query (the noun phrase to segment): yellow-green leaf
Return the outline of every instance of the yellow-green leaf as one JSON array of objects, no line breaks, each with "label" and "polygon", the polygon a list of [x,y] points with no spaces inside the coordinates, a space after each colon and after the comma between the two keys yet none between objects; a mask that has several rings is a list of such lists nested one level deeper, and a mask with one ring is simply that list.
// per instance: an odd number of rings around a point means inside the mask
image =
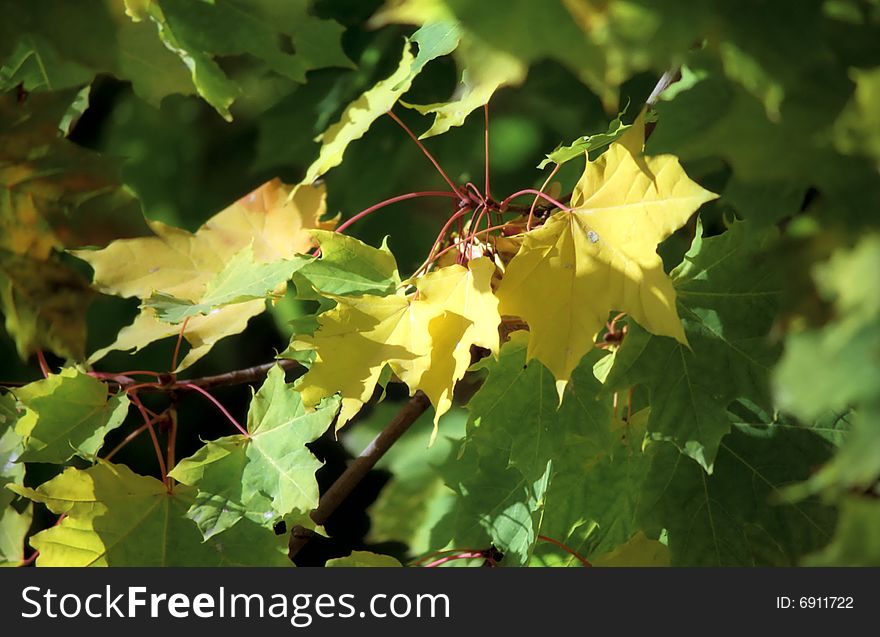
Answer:
[{"label": "yellow-green leaf", "polygon": [[86,457],[95,455],[103,444],[105,435],[123,423],[128,411],[129,400],[126,394],[110,396],[106,384],[74,368],[66,368],[59,374],[52,374],[46,379],[34,382],[15,390],[14,395],[28,410],[16,425],[16,431],[24,440],[24,450],[20,457],[20,461],[35,462],[64,463],[77,453]]},{"label": "yellow-green leaf", "polygon": [[350,143],[362,137],[367,131],[374,121],[387,112],[410,87],[415,75],[411,70],[414,57],[411,50],[411,44],[408,40],[404,46],[401,60],[397,68],[391,76],[379,82],[347,107],[337,122],[332,125],[315,140],[322,143],[318,158],[307,169],[304,183],[310,184],[331,169],[341,163],[345,150]]},{"label": "yellow-green leaf", "polygon": [[462,71],[461,82],[452,101],[423,105],[404,104],[423,114],[431,114],[435,116],[432,126],[419,137],[423,139],[442,134],[454,127],[461,126],[469,114],[486,104],[497,90],[503,86],[518,85],[525,79],[527,67],[514,57],[506,53],[490,47],[478,40],[467,36],[461,42],[455,54]]},{"label": "yellow-green leaf", "polygon": [[468,267],[453,265],[428,274],[415,282],[418,291],[416,295],[332,297],[338,305],[318,317],[319,327],[313,337],[301,337],[296,346],[316,350],[315,361],[298,386],[307,407],[315,406],[324,398],[338,392],[343,400],[338,426],[344,425],[370,398],[386,364],[414,392],[422,389],[436,407],[436,420],[451,407],[451,395],[455,384],[464,374],[470,362],[470,346],[477,345],[497,353],[499,317],[496,300],[491,289],[491,280],[495,270],[493,263],[486,257],[469,262]]},{"label": "yellow-green leaf", "polygon": [[168,475],[198,489],[196,500],[187,515],[196,521],[206,539],[224,530],[246,517],[269,527],[277,520],[294,512],[307,513],[318,506],[319,488],[314,473],[323,465],[305,445],[317,439],[328,429],[339,407],[338,399],[327,400],[318,410],[307,413],[297,392],[284,381],[284,371],[279,365],[270,370],[263,385],[253,398],[248,416],[248,437],[241,435],[228,436],[209,442],[192,456],[181,461]]},{"label": "yellow-green leaf", "polygon": [[682,226],[703,203],[717,197],[688,178],[673,155],[646,157],[632,152],[631,135],[634,127],[594,162],[589,162],[573,193],[572,210],[555,212],[544,225],[523,235],[523,245],[510,263],[498,290],[501,315],[519,316],[528,323],[530,331],[528,359],[537,358],[554,373],[560,398],[573,370],[591,347],[612,310],[624,311],[649,331],[687,342],[675,307],[675,292],[656,249],[659,243]]},{"label": "yellow-green leaf", "polygon": [[[124,297],[150,298],[155,292],[198,303],[205,297],[208,285],[224,268],[234,255],[250,245],[256,262],[264,264],[292,258],[311,249],[314,244],[308,230],[316,228],[333,228],[333,222],[321,221],[326,209],[324,186],[300,186],[292,188],[275,179],[261,186],[214,216],[193,233],[157,222],[149,223],[156,236],[115,241],[101,251],[79,250],[74,253],[94,267],[94,286],[103,292]],[[259,299],[219,308],[208,316],[192,316],[184,335],[191,348],[178,369],[186,368],[200,358],[220,339],[243,330],[248,320],[265,309],[265,300]],[[179,334],[180,328],[160,321],[152,308],[145,307],[131,325],[121,330],[114,343],[92,354],[90,362],[98,360],[109,351],[139,349],[156,340]]]},{"label": "yellow-green leaf", "polygon": [[161,481],[134,473],[125,466],[100,461],[95,466],[82,470],[71,467],[48,482],[34,489],[16,485],[10,486],[13,491],[34,501],[44,503],[53,513],[66,516],[59,524],[34,535],[29,543],[40,552],[36,566],[278,566],[291,565],[286,556],[286,537],[274,535],[271,531],[246,520],[224,534],[222,541],[203,541],[198,529],[184,514],[194,501],[195,489],[184,485],[176,485],[172,493]]}]

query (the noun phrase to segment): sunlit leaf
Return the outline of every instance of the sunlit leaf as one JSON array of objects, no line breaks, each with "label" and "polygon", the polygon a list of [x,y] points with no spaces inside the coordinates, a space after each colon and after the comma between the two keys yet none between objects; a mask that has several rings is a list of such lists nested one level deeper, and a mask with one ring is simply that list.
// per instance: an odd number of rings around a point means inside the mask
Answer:
[{"label": "sunlit leaf", "polygon": [[316,139],[322,143],[318,158],[308,167],[303,183],[310,184],[329,170],[341,163],[345,150],[350,143],[362,137],[370,127],[374,121],[390,110],[400,97],[409,89],[413,79],[412,66],[414,59],[411,43],[407,41],[404,46],[400,63],[392,75],[379,82],[346,107],[339,120],[333,124]]},{"label": "sunlit leaf", "polygon": [[436,410],[435,422],[450,408],[454,384],[462,378],[470,363],[472,344],[497,352],[499,342],[497,300],[490,289],[495,266],[487,257],[469,261],[468,267],[454,265],[439,269],[415,281],[419,295],[331,297],[338,305],[318,317],[319,327],[313,337],[300,337],[298,347],[316,351],[315,361],[298,386],[307,407],[315,406],[323,399],[338,392],[343,400],[337,427],[350,420],[371,397],[383,369],[387,365],[414,392],[420,389],[427,394]]},{"label": "sunlit leaf", "polygon": [[588,165],[571,198],[572,210],[556,212],[540,227],[524,234],[522,247],[510,263],[498,291],[501,314],[521,317],[528,323],[530,334],[528,359],[537,358],[554,373],[560,398],[573,370],[590,349],[612,310],[624,311],[653,334],[672,336],[684,344],[686,340],[675,305],[675,292],[656,249],[660,242],[683,225],[703,203],[717,197],[688,178],[674,156],[641,157],[632,153],[621,140]]},{"label": "sunlit leaf", "polygon": [[138,475],[125,466],[102,461],[88,469],[68,468],[60,475],[34,489],[18,486],[11,487],[16,493],[46,505],[54,514],[66,516],[59,524],[36,534],[29,541],[40,552],[36,566],[280,566],[291,565],[286,556],[287,538],[248,521],[238,524],[220,539],[204,541],[196,526],[184,515],[195,499],[195,489],[177,484],[172,491],[155,478]]},{"label": "sunlit leaf", "polygon": [[[94,268],[94,287],[107,294],[147,299],[156,293],[198,303],[202,301],[209,283],[223,271],[229,261],[244,248],[251,246],[256,264],[269,264],[297,257],[314,247],[309,229],[332,227],[333,223],[321,219],[326,209],[324,187],[301,186],[291,189],[276,179],[268,182],[212,217],[193,233],[158,222],[148,223],[156,236],[114,242],[101,251],[79,250],[74,253]],[[258,299],[218,308],[207,316],[192,316],[184,335],[192,348],[180,364],[180,369],[188,367],[206,353],[220,339],[243,330],[249,319],[265,309],[265,301]],[[91,354],[90,361],[97,361],[112,350],[139,349],[156,340],[177,335],[181,327],[161,322],[152,308],[145,307],[131,325],[122,329],[114,343]],[[293,189],[294,197],[287,198]]]},{"label": "sunlit leaf", "polygon": [[74,368],[67,368],[58,373],[15,390],[14,395],[29,410],[16,424],[16,432],[24,439],[24,449],[20,457],[21,461],[63,463],[76,454],[90,457],[97,453],[103,444],[106,434],[122,424],[128,412],[129,400],[126,394],[110,395],[106,384]]},{"label": "sunlit leaf", "polygon": [[339,404],[337,399],[329,399],[315,411],[306,412],[298,392],[284,382],[284,371],[276,365],[270,371],[264,384],[254,397],[248,416],[247,437],[240,435],[229,436],[210,441],[192,456],[181,461],[168,475],[197,489],[195,501],[186,514],[197,523],[206,539],[229,528],[245,518],[270,527],[279,519],[295,512],[304,514],[317,507],[319,492],[315,472],[323,465],[305,445],[317,439],[327,430],[337,413]]}]

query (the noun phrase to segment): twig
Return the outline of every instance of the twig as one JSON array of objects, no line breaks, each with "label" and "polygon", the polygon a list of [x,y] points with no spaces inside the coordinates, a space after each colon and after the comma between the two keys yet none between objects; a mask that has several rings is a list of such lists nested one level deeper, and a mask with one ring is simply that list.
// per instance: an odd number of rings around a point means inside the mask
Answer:
[{"label": "twig", "polygon": [[187,380],[176,381],[145,389],[145,391],[162,392],[195,386],[205,389],[221,386],[230,386],[249,383],[260,380],[265,377],[274,366],[279,365],[286,371],[301,367],[300,362],[290,359],[278,359],[278,360],[255,366],[212,376],[208,376]]},{"label": "twig", "polygon": [[[389,449],[429,407],[430,401],[423,392],[418,391],[396,415],[392,420],[366,447],[321,497],[318,506],[310,515],[316,525],[324,525],[340,505]],[[289,556],[291,561],[313,536],[313,532],[297,524],[292,531],[289,546]]]},{"label": "twig", "polygon": [[662,93],[672,84],[679,80],[681,76],[679,67],[675,67],[666,71],[660,78],[649,96],[646,100],[645,104],[650,107],[655,105]]}]

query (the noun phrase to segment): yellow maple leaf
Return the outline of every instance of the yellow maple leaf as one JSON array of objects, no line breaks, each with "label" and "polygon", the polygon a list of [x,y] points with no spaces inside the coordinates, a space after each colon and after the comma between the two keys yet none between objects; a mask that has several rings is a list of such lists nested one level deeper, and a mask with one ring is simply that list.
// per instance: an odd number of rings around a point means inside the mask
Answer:
[{"label": "yellow maple leaf", "polygon": [[501,314],[521,317],[529,326],[528,359],[537,358],[554,373],[560,398],[575,366],[590,349],[612,310],[624,311],[650,332],[687,342],[675,306],[675,291],[656,250],[659,243],[687,222],[691,215],[704,203],[717,197],[688,178],[674,155],[642,156],[643,126],[639,125],[587,166],[572,195],[572,210],[555,212],[544,225],[523,235],[523,244],[507,268],[497,292]]},{"label": "yellow maple leaf", "polygon": [[[207,284],[236,253],[251,245],[256,263],[268,263],[306,252],[315,246],[309,229],[332,229],[336,221],[321,221],[326,209],[325,187],[302,185],[292,188],[275,179],[264,184],[214,216],[193,233],[158,222],[148,222],[156,236],[115,241],[102,250],[80,250],[73,253],[94,268],[94,287],[107,294],[145,299],[157,292],[196,302],[205,294]],[[178,367],[178,371],[189,366],[204,355],[219,339],[243,331],[249,319],[266,309],[264,300],[255,300],[217,308],[210,315],[193,317],[186,326],[185,337],[192,348]],[[132,324],[122,329],[114,343],[93,353],[88,362],[95,362],[112,350],[137,350],[158,339],[177,335],[182,327],[160,321],[152,309],[144,307]]]},{"label": "yellow maple leaf", "polygon": [[372,395],[383,368],[387,365],[413,393],[422,389],[436,408],[435,423],[451,406],[452,391],[469,366],[471,345],[478,345],[497,353],[499,345],[498,327],[500,323],[497,300],[491,291],[491,280],[496,266],[486,257],[469,262],[468,267],[454,265],[439,269],[415,281],[417,292],[411,295],[332,297],[338,305],[318,317],[319,328],[313,337],[298,337],[295,347],[315,349],[316,359],[297,386],[307,407],[314,407],[324,398],[338,393],[343,400],[337,427],[341,427],[356,414]]}]

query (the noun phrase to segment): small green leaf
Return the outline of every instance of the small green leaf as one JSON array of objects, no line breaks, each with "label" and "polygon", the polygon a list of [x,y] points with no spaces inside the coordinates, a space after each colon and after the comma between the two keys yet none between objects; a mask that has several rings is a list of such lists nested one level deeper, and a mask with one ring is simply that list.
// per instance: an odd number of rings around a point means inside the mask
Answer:
[{"label": "small green leaf", "polygon": [[16,424],[16,431],[24,440],[24,450],[20,457],[20,461],[62,463],[74,456],[93,457],[102,446],[107,433],[121,425],[128,413],[129,399],[125,393],[110,396],[107,385],[95,378],[73,368],[65,368],[62,372],[15,390],[15,396],[29,410]]},{"label": "small green leaf", "polygon": [[462,70],[460,86],[456,90],[454,98],[447,102],[422,105],[411,104],[402,102],[403,105],[416,110],[424,115],[431,114],[435,116],[433,124],[419,139],[424,139],[447,132],[450,128],[461,126],[470,113],[486,104],[495,92],[503,86],[520,84],[526,76],[526,67],[515,58],[471,38],[462,41],[456,51],[459,66]]},{"label": "small green leaf", "polygon": [[15,425],[21,415],[17,409],[15,397],[10,393],[0,394],[0,511],[14,500],[14,495],[4,487],[9,483],[23,483],[25,472],[25,464],[18,461],[23,449],[22,438],[15,432]]},{"label": "small green leaf", "polygon": [[414,76],[410,74],[414,58],[411,44],[408,40],[404,45],[401,60],[397,68],[391,76],[379,82],[346,107],[339,120],[331,126],[315,140],[322,143],[318,158],[308,167],[303,183],[310,184],[331,169],[341,163],[345,150],[350,143],[362,137],[376,120],[392,108],[401,96],[409,89]]},{"label": "small green leaf", "polygon": [[229,436],[208,442],[192,456],[181,461],[169,474],[173,478],[198,490],[194,503],[186,515],[196,521],[206,539],[231,527],[246,517],[254,517],[270,528],[277,519],[297,512],[305,514],[317,506],[319,493],[315,472],[323,465],[305,445],[319,438],[329,427],[339,409],[339,399],[330,399],[313,412],[306,412],[299,394],[292,386],[284,383],[284,370],[278,365],[270,371],[263,385],[253,398],[248,416],[248,437],[241,435]]},{"label": "small green leaf", "polygon": [[312,230],[311,234],[318,241],[321,251],[321,257],[308,263],[296,274],[297,288],[302,298],[311,298],[302,282],[308,284],[320,293],[340,295],[350,295],[369,294],[380,295],[392,293],[401,283],[395,258],[384,240],[381,247],[377,249],[345,234],[321,230]]},{"label": "small green leaf", "polygon": [[162,321],[175,324],[198,314],[207,315],[219,307],[267,297],[283,283],[289,280],[294,273],[312,260],[306,257],[301,257],[264,263],[255,262],[252,248],[248,246],[230,259],[219,273],[207,282],[205,294],[196,302],[157,292],[143,302],[143,306],[154,309],[157,315]]},{"label": "small green leaf", "polygon": [[25,539],[31,525],[33,507],[30,503],[23,512],[18,512],[13,506],[3,506],[0,510],[0,567],[11,566],[19,566],[25,558]]},{"label": "small green leaf", "polygon": [[562,164],[576,158],[605,147],[617,140],[632,124],[622,124],[622,118],[628,107],[624,107],[617,117],[610,122],[606,132],[583,136],[577,139],[567,146],[560,145],[543,160],[536,168],[543,170],[549,163]]},{"label": "small green leaf", "polygon": [[418,44],[418,53],[412,63],[410,74],[405,81],[411,81],[422,69],[427,63],[439,57],[450,54],[457,48],[461,35],[461,31],[458,24],[452,21],[440,21],[425,24],[412,35],[411,40]]}]

